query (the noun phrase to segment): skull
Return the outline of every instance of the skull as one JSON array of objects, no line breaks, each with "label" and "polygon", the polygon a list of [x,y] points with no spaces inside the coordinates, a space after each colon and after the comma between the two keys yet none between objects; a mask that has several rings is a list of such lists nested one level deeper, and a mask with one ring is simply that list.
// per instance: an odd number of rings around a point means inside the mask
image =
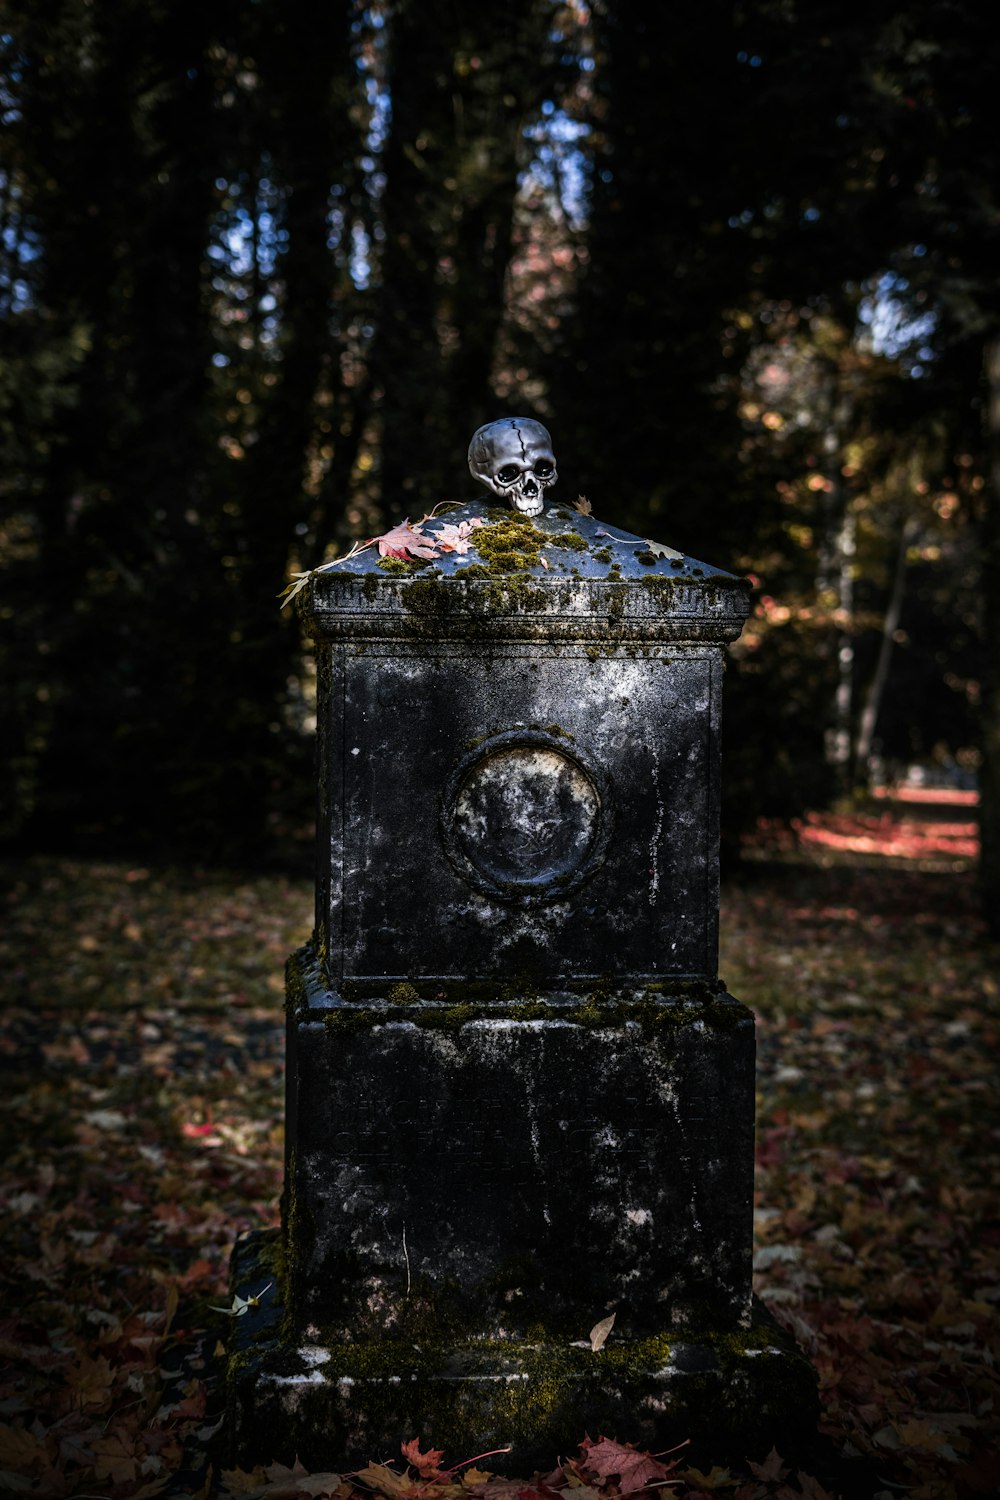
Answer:
[{"label": "skull", "polygon": [[497,420],[478,429],[470,442],[468,458],[470,474],[521,513],[532,517],[542,512],[544,491],[557,480],[556,462],[549,433],[543,425],[532,419],[516,417]]}]

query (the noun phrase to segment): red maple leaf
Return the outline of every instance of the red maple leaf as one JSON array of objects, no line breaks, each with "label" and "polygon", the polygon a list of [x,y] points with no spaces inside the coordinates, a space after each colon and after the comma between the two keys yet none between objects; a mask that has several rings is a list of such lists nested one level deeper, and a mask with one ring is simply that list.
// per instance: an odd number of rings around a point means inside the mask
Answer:
[{"label": "red maple leaf", "polygon": [[443,1450],[437,1450],[431,1449],[424,1453],[420,1452],[419,1437],[401,1444],[401,1451],[407,1462],[422,1476],[429,1477],[440,1473],[440,1462],[443,1457]]},{"label": "red maple leaf", "polygon": [[408,555],[429,559],[438,555],[438,551],[434,538],[412,526],[408,519],[376,539],[380,555],[404,559]]},{"label": "red maple leaf", "polygon": [[635,1493],[653,1482],[667,1480],[675,1464],[664,1465],[648,1452],[638,1450],[631,1444],[623,1444],[603,1437],[595,1444],[586,1437],[581,1445],[584,1451],[582,1466],[603,1479],[616,1475],[622,1496]]}]

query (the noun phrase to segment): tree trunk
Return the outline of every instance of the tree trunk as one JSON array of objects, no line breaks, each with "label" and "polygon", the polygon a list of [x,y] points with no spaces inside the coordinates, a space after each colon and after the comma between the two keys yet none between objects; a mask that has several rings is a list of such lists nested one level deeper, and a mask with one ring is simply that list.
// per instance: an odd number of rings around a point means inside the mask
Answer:
[{"label": "tree trunk", "polygon": [[890,595],[883,620],[880,644],[875,670],[867,691],[860,719],[855,752],[855,783],[860,786],[870,786],[869,763],[883,697],[888,678],[895,632],[899,626],[905,589],[907,554],[917,529],[916,519],[908,516],[902,525]]}]

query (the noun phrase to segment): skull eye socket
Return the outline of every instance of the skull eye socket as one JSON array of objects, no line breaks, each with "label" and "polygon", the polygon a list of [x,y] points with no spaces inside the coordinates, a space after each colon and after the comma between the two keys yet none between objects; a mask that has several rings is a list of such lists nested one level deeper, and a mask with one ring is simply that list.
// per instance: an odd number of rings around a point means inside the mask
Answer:
[{"label": "skull eye socket", "polygon": [[506,485],[511,483],[519,477],[521,472],[520,468],[517,465],[509,464],[502,467],[498,472],[496,477],[499,482]]},{"label": "skull eye socket", "polygon": [[550,477],[554,472],[554,465],[544,459],[535,464],[533,471],[534,475],[540,479],[545,479]]}]

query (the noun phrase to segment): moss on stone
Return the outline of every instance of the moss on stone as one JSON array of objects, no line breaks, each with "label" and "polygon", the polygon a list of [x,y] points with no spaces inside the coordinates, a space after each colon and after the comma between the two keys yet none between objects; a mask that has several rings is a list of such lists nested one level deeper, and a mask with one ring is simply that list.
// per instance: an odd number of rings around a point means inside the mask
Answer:
[{"label": "moss on stone", "polygon": [[418,571],[422,564],[415,560],[411,560],[395,557],[380,557],[376,565],[383,571],[394,576],[406,576]]},{"label": "moss on stone", "polygon": [[584,551],[588,550],[588,543],[578,532],[572,531],[557,533],[547,537],[545,541],[545,545],[565,550]]},{"label": "moss on stone", "polygon": [[389,1003],[395,1005],[409,1005],[420,1001],[420,994],[413,984],[406,982],[402,982],[390,986],[386,996]]},{"label": "moss on stone", "polygon": [[[386,1003],[375,1005],[351,1005],[309,1013],[308,1020],[320,1020],[330,1032],[347,1036],[392,1022],[405,1021],[425,1030],[456,1031],[471,1021],[504,1019],[522,1021],[556,1020],[589,1029],[615,1027],[637,1022],[649,1038],[663,1031],[699,1024],[718,1032],[730,1031],[752,1019],[752,1012],[736,1001],[720,1000],[707,1004],[697,994],[686,1000],[668,1001],[651,997],[637,1000],[603,996],[601,992],[592,993],[577,1003],[557,1004],[537,996],[509,997],[501,1000],[422,1004],[415,986],[399,984],[390,988]],[[393,999],[394,992],[413,990],[414,999]]]},{"label": "moss on stone", "polygon": [[625,582],[609,584],[606,593],[606,607],[609,621],[614,624],[619,623],[624,617],[627,602],[628,586]]},{"label": "moss on stone", "polygon": [[442,616],[449,612],[451,604],[447,583],[439,578],[423,578],[414,581],[403,588],[400,595],[404,607],[414,613],[426,616]]},{"label": "moss on stone", "polygon": [[[474,545],[488,573],[492,575],[525,571],[540,565],[541,557],[540,549],[546,539],[530,519],[515,512],[500,513],[500,519],[492,519],[497,513],[490,511],[491,523],[475,530]],[[468,577],[475,563],[463,569],[463,576]]]}]

